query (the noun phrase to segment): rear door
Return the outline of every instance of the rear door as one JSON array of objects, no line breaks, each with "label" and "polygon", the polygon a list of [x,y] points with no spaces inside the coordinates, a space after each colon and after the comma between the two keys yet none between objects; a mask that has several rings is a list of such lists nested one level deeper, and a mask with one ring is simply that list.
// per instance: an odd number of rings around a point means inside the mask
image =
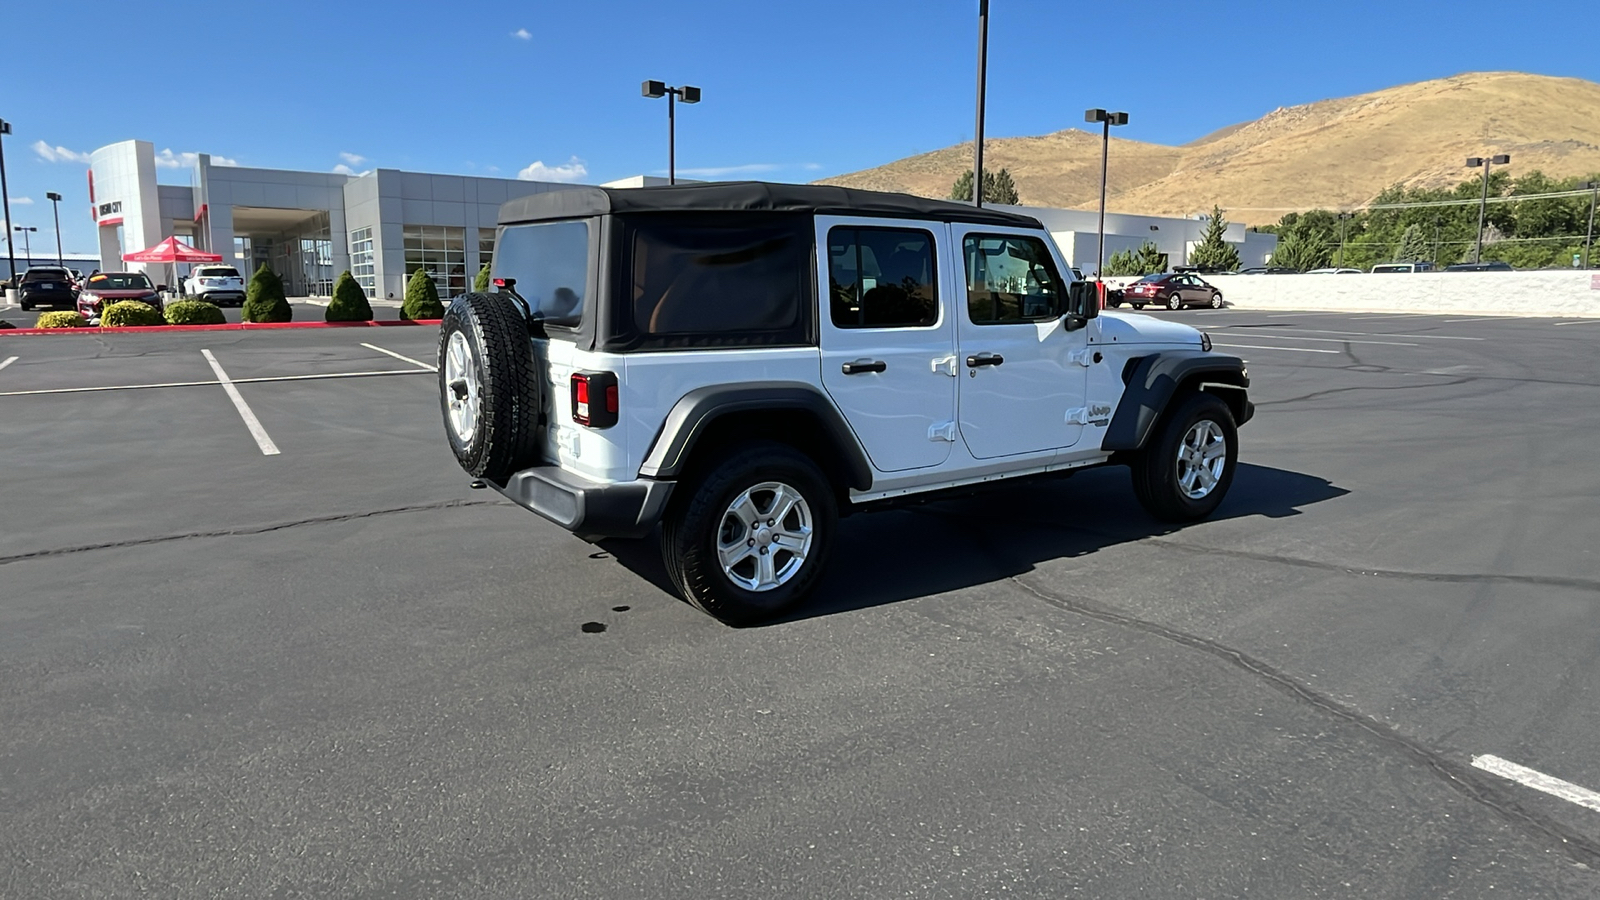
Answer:
[{"label": "rear door", "polygon": [[816,216],[822,382],[878,470],[892,472],[937,466],[948,458],[955,436],[956,375],[954,306],[946,299],[960,282],[941,266],[941,240],[947,232],[945,224],[912,222],[904,220]]},{"label": "rear door", "polygon": [[959,429],[964,443],[975,458],[988,459],[1070,447],[1077,443],[1086,424],[1087,328],[1065,331],[1066,283],[1059,274],[1066,269],[1050,244],[1037,234],[1026,230],[953,224],[952,245],[966,282],[957,328],[960,369],[959,388]]}]

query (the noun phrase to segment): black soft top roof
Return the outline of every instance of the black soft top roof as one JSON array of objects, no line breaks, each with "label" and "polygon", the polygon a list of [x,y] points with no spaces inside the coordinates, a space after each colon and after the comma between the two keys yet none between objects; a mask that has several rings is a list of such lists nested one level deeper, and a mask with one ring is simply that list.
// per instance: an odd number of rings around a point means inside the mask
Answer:
[{"label": "black soft top roof", "polygon": [[750,211],[849,215],[925,219],[1030,228],[1043,227],[1033,217],[951,201],[933,200],[910,195],[830,186],[755,182],[716,182],[699,184],[631,188],[577,187],[555,190],[512,199],[500,207],[499,224],[509,224],[584,217],[616,213]]}]

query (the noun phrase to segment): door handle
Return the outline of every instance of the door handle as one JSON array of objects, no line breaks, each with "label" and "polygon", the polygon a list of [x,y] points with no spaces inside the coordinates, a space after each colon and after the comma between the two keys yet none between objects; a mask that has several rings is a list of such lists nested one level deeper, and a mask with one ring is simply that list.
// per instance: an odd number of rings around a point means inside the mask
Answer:
[{"label": "door handle", "polygon": [[1003,364],[1004,360],[1002,355],[989,352],[983,352],[973,355],[969,355],[966,359],[966,363],[969,368],[975,368],[983,366],[999,366]]},{"label": "door handle", "polygon": [[887,367],[885,361],[862,358],[851,362],[842,363],[842,374],[850,375],[870,373],[881,373],[886,371]]}]

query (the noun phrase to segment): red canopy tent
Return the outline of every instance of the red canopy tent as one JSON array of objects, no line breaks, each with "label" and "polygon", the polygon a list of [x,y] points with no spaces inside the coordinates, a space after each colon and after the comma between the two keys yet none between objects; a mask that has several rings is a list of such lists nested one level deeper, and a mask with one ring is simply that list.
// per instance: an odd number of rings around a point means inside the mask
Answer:
[{"label": "red canopy tent", "polygon": [[178,240],[175,236],[170,236],[154,246],[144,250],[123,254],[122,260],[132,262],[156,262],[173,264],[173,280],[176,280],[176,263],[222,262],[223,256],[199,250]]}]

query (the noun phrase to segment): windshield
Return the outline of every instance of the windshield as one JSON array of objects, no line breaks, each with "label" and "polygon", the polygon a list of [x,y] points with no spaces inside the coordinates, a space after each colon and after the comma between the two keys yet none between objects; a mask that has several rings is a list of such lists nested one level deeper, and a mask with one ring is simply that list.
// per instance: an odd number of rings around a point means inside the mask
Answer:
[{"label": "windshield", "polygon": [[195,277],[240,277],[239,272],[232,267],[203,267],[196,270]]},{"label": "windshield", "polygon": [[92,276],[89,280],[88,285],[91,290],[133,290],[138,289],[153,290],[153,286],[148,277],[141,273],[103,273]]},{"label": "windshield", "polygon": [[590,277],[590,253],[589,224],[586,220],[509,226],[503,229],[496,244],[491,273],[495,279],[515,279],[515,292],[527,301],[534,315],[552,324],[573,326],[580,322]]}]

